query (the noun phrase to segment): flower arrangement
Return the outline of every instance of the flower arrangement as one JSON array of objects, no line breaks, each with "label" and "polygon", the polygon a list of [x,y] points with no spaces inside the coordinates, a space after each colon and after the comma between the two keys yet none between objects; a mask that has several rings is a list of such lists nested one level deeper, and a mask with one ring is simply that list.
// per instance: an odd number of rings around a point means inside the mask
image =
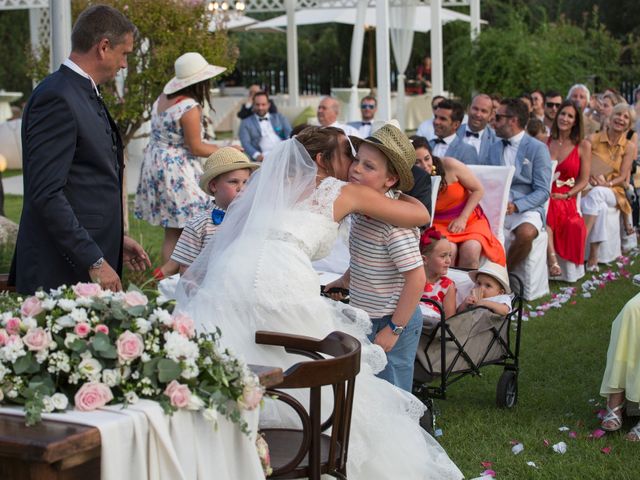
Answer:
[{"label": "flower arrangement", "polygon": [[102,290],[98,284],[79,283],[70,287],[62,286],[47,293],[41,291],[25,299],[13,296],[0,296],[0,402],[24,405],[26,424],[32,425],[40,421],[42,412],[65,411],[72,403],[76,410],[90,411],[111,403],[133,404],[140,398],[156,400],[168,415],[179,409],[199,410],[214,424],[219,414],[237,423],[244,432],[249,433],[240,411],[255,409],[261,402],[263,391],[256,376],[248,370],[247,366],[219,346],[220,331],[196,334],[193,320],[185,314],[173,312],[174,305],[155,292],[146,295],[134,286],[125,293]]}]

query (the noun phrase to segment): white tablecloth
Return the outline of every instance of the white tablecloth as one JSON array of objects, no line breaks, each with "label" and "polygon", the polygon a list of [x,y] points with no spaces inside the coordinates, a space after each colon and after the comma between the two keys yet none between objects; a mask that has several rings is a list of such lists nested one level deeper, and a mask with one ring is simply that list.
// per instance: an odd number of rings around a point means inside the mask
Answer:
[{"label": "white tablecloth", "polygon": [[[96,426],[100,431],[102,444],[101,467],[101,480],[197,480],[215,478],[219,480],[241,480],[263,479],[264,475],[255,445],[255,434],[258,425],[259,409],[243,413],[252,433],[248,436],[240,431],[236,424],[220,416],[217,429],[198,412],[179,411],[170,416],[165,415],[158,403],[141,399],[137,404],[124,408],[117,405],[91,412],[70,411],[66,413],[42,415],[46,419]],[[22,408],[0,407],[1,414],[23,415]]]}]

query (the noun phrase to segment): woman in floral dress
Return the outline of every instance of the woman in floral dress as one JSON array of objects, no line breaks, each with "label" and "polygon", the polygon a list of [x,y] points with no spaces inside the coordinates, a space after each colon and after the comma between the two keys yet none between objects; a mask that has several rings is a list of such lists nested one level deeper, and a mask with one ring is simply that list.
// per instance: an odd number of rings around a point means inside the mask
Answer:
[{"label": "woman in floral dress", "polygon": [[189,52],[179,57],[175,63],[175,77],[167,83],[152,108],[151,137],[145,153],[135,200],[135,216],[152,224],[162,226],[165,230],[162,252],[163,274],[177,273],[178,265],[173,268],[168,262],[183,228],[190,218],[210,209],[211,200],[199,187],[198,182],[202,172],[201,157],[207,157],[218,149],[216,145],[204,142],[202,110],[205,101],[210,104],[209,91],[211,79],[227,69],[211,65],[199,53]]}]

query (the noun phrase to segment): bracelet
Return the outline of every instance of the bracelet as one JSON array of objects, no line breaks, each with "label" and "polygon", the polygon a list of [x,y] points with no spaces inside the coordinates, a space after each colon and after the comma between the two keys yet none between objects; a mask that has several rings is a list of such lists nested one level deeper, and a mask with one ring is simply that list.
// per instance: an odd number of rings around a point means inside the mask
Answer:
[{"label": "bracelet", "polygon": [[89,270],[93,270],[98,269],[102,266],[105,260],[104,261],[104,257],[100,257],[97,261],[90,265]]}]

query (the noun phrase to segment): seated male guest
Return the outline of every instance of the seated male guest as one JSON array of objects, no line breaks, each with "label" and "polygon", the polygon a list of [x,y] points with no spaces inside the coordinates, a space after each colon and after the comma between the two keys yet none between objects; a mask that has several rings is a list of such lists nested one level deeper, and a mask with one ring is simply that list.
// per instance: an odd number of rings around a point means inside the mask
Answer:
[{"label": "seated male guest", "polygon": [[444,100],[438,104],[434,113],[434,130],[437,137],[430,141],[433,155],[441,158],[446,156],[454,158],[468,165],[478,163],[478,156],[475,148],[471,145],[467,144],[456,134],[463,121],[464,115],[464,109],[460,103],[450,100]]},{"label": "seated male guest", "polygon": [[377,111],[377,101],[374,96],[368,95],[363,98],[360,105],[362,121],[349,122],[348,125],[358,130],[358,136],[362,138],[368,138],[371,134],[371,129],[374,118]]},{"label": "seated male guest", "polygon": [[563,100],[561,95],[559,92],[551,90],[551,91],[546,92],[545,97],[544,114],[544,118],[543,120],[546,131],[548,137],[551,133],[551,128]]},{"label": "seated male guest", "polygon": [[254,114],[242,120],[239,131],[239,135],[242,146],[247,154],[256,161],[261,162],[264,158],[276,145],[284,140],[288,139],[291,132],[291,126],[288,120],[280,113],[269,113],[270,102],[267,92],[259,92],[254,95],[253,108]]},{"label": "seated male guest", "polygon": [[337,121],[338,117],[340,114],[340,104],[336,98],[330,96],[326,96],[322,98],[317,109],[317,119],[320,126],[325,127],[334,127],[343,130],[346,135],[353,135],[359,137],[359,131],[353,127],[346,124],[343,124]]},{"label": "seated male guest", "polygon": [[[255,94],[262,91],[262,89],[259,85],[253,84],[248,87],[248,97],[246,102],[242,104],[241,109],[237,112],[237,117],[241,119],[241,120],[253,115],[253,100]],[[276,106],[272,99],[270,99],[269,113],[277,113],[278,111]]]},{"label": "seated male guest", "polygon": [[477,164],[482,165],[487,164],[489,148],[496,140],[496,136],[494,131],[488,124],[493,115],[493,103],[491,97],[485,94],[478,94],[473,99],[468,114],[468,119],[467,123],[460,126],[457,131],[457,135],[465,143],[474,147],[478,156]]},{"label": "seated male guest", "polygon": [[551,161],[548,148],[541,142],[527,135],[524,129],[528,120],[528,109],[520,99],[503,99],[495,114],[495,133],[503,140],[490,146],[488,165],[506,165],[515,167],[515,173],[511,185],[510,194],[504,228],[513,232],[515,237],[507,253],[507,269],[511,270],[523,261],[531,250],[533,242],[545,224],[544,205],[550,194],[551,170]]},{"label": "seated male guest", "polygon": [[[431,140],[435,138],[435,134],[433,124],[433,117],[422,122],[419,126],[416,132],[416,136],[421,136],[427,139],[427,140]],[[434,112],[440,102],[445,101],[445,96],[437,95],[432,98],[431,103],[431,109],[432,113]]]}]

